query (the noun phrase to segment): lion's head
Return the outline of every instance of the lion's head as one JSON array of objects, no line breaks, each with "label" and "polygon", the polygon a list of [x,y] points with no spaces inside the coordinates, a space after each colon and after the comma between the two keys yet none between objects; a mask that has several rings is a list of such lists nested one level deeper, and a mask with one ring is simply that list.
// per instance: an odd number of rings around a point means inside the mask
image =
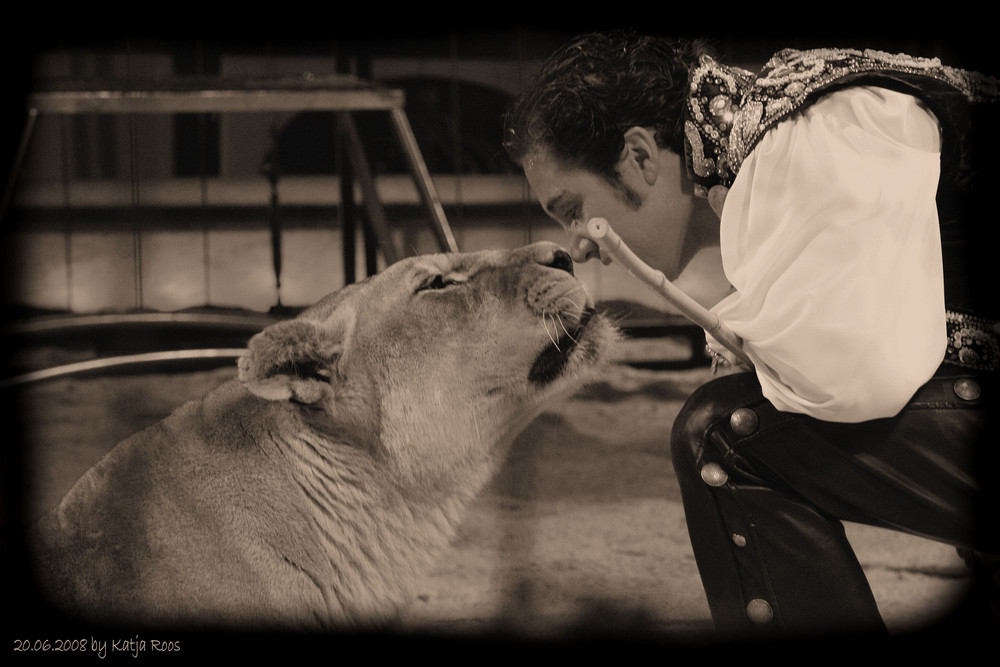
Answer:
[{"label": "lion's head", "polygon": [[285,403],[300,414],[307,425],[351,446],[368,448],[407,478],[424,482],[448,476],[463,464],[497,463],[507,444],[550,399],[578,388],[594,375],[615,337],[614,328],[595,309],[583,284],[574,276],[570,256],[553,243],[539,243],[518,249],[420,256],[400,261],[375,276],[331,294],[297,318],[272,325],[253,338],[239,365],[239,380],[257,397]]}]

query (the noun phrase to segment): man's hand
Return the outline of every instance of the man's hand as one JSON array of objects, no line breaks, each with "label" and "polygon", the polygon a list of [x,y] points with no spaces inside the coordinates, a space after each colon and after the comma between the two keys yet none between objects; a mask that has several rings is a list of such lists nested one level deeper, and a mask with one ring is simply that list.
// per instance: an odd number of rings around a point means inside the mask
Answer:
[{"label": "man's hand", "polygon": [[706,332],[706,351],[712,358],[712,371],[717,374],[724,371],[739,371],[752,370],[752,366],[749,366],[724,345],[719,342],[710,334]]}]

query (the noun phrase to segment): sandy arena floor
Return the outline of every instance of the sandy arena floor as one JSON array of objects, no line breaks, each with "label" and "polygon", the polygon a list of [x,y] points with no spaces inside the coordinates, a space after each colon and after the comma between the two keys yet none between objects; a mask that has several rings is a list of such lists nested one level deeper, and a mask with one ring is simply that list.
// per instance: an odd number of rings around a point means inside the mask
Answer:
[{"label": "sandy arena floor", "polygon": [[[519,438],[503,471],[472,507],[453,546],[424,581],[403,622],[403,630],[449,637],[502,631],[516,637],[553,636],[583,630],[611,636],[641,636],[684,641],[710,637],[711,621],[689,542],[669,453],[669,429],[686,395],[710,377],[708,369],[653,371],[615,364],[604,380],[542,414]],[[229,368],[189,373],[56,379],[27,386],[21,411],[36,477],[25,486],[32,514],[49,506],[115,442],[163,416],[185,400],[199,396],[232,374]],[[891,632],[911,632],[947,614],[969,587],[968,573],[952,548],[909,536],[852,524],[847,527]]]}]

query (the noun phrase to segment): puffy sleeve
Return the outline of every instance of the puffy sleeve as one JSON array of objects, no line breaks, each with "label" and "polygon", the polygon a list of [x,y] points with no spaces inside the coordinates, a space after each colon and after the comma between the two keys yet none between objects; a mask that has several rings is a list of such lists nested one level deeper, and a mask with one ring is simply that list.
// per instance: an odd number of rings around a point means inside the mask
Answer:
[{"label": "puffy sleeve", "polygon": [[856,87],[831,94],[769,131],[745,160],[724,204],[720,232],[723,267],[735,291],[712,309],[744,340],[766,396],[779,410],[807,414],[826,421],[855,422],[895,415],[938,367],[947,348],[941,248],[935,197],[940,168],[940,135],[936,118],[912,96],[878,88]]}]

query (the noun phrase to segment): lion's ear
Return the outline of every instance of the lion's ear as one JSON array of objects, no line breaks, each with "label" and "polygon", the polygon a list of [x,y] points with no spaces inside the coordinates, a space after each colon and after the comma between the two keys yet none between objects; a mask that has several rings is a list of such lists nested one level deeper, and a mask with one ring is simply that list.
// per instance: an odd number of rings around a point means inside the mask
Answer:
[{"label": "lion's ear", "polygon": [[345,315],[331,321],[319,322],[297,319],[280,322],[266,328],[251,339],[247,351],[238,361],[238,378],[250,392],[262,398],[275,401],[294,400],[303,403],[314,403],[328,396],[332,390],[331,381],[336,374],[338,362],[346,347],[354,319]]}]

